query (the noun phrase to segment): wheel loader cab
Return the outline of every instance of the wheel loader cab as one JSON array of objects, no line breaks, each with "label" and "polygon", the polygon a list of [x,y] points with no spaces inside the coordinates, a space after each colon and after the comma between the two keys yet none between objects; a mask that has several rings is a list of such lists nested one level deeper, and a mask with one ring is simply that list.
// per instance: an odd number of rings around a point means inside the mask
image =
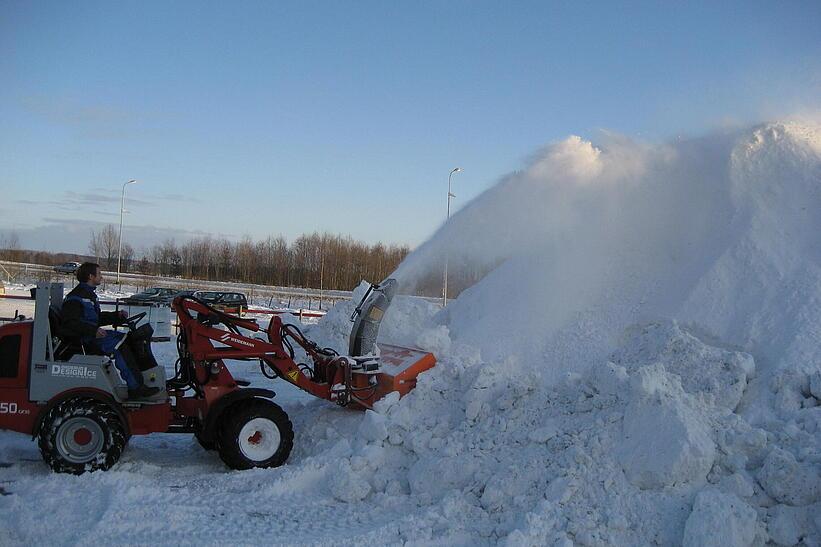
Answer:
[{"label": "wheel loader cab", "polygon": [[[127,387],[115,367],[111,356],[97,354],[87,348],[78,340],[66,339],[59,336],[62,303],[63,299],[63,285],[60,283],[39,284],[35,293],[36,302],[31,348],[30,379],[30,400],[35,401],[48,401],[66,391],[80,389],[88,389],[109,394],[115,401],[124,402],[128,397]],[[147,385],[155,385],[165,389],[165,373],[161,366],[143,372]]]}]

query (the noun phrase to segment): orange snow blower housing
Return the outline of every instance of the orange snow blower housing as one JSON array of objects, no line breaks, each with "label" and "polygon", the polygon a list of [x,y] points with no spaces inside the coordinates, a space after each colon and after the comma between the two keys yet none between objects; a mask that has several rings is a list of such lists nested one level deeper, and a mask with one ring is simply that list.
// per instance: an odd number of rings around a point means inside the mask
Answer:
[{"label": "orange snow blower housing", "polygon": [[[370,409],[374,403],[392,391],[405,395],[416,385],[416,378],[420,373],[433,367],[437,361],[432,354],[415,349],[386,344],[376,344],[379,325],[395,293],[395,280],[390,279],[370,287],[350,319],[355,322],[350,336],[349,355],[341,355],[331,348],[322,348],[306,338],[298,326],[283,323],[280,317],[273,317],[264,335],[246,335],[241,330],[260,332],[261,328],[255,321],[222,313],[190,296],[179,296],[173,303],[181,328],[179,339],[181,377],[186,378],[186,371],[195,374],[212,369],[222,374],[230,374],[222,364],[223,360],[259,360],[262,373],[271,379],[278,377],[317,397],[332,401],[342,406],[350,405]],[[310,363],[297,363],[295,345],[303,350]],[[221,397],[220,387],[234,383],[230,381],[212,383],[215,398]],[[213,362],[213,367],[195,366]],[[196,384],[203,384],[203,379],[197,378]],[[204,394],[205,399],[209,398],[207,388]],[[221,323],[227,330],[217,328]]]}]

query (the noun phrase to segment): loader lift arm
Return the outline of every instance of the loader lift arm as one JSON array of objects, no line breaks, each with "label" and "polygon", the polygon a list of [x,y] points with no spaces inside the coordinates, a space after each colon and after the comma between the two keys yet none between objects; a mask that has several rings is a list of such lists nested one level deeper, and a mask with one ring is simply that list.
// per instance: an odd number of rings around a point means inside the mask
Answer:
[{"label": "loader lift arm", "polygon": [[[322,348],[307,338],[296,325],[283,323],[280,317],[274,316],[265,332],[267,340],[260,335],[246,335],[241,329],[259,334],[261,329],[255,320],[231,315],[215,309],[193,296],[179,296],[173,303],[181,328],[178,346],[181,373],[175,381],[196,389],[207,389],[209,378],[224,369],[224,360],[259,360],[262,373],[269,378],[282,378],[314,396],[345,406],[350,404],[370,409],[374,402],[390,391],[397,390],[404,393],[414,386],[416,375],[436,363],[432,355],[418,352],[423,358],[400,371],[405,376],[400,380],[380,370],[378,356],[373,355],[378,324],[393,295],[393,281],[388,279],[387,289],[376,286],[367,294],[358,308],[360,317],[351,336],[351,345],[366,355],[341,355],[329,348]],[[295,360],[294,345],[301,347],[312,363],[299,363]],[[195,382],[185,382],[193,374],[197,374]],[[398,388],[399,383],[405,384],[407,389]],[[405,352],[414,350],[397,348]],[[363,309],[368,315],[363,318]]]}]

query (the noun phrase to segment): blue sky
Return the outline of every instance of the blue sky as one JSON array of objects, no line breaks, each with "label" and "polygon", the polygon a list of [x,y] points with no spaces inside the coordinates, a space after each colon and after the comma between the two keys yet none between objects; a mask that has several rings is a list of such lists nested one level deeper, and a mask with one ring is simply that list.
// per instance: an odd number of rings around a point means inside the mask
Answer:
[{"label": "blue sky", "polygon": [[140,180],[128,189],[126,238],[139,246],[171,236],[179,240],[197,233],[256,238],[328,230],[371,242],[421,243],[443,221],[448,171],[457,164],[465,169],[455,177],[456,208],[484,190],[546,143],[575,133],[595,140],[599,128],[646,140],[663,140],[723,125],[754,122],[817,107],[821,91],[821,2],[376,2],[0,2],[0,233],[16,230],[26,248],[85,251],[90,228],[118,220],[120,186],[128,178]]}]

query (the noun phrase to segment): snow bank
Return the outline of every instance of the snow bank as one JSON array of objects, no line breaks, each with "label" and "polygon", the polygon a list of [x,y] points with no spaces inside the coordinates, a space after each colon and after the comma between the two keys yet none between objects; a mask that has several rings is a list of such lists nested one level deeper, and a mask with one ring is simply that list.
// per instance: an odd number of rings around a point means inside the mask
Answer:
[{"label": "snow bank", "polygon": [[567,371],[579,372],[613,352],[627,326],[666,316],[697,327],[700,333],[755,355],[763,376],[788,365],[810,371],[821,358],[821,330],[817,311],[821,305],[821,248],[819,236],[821,132],[818,125],[791,123],[772,124],[663,145],[645,145],[607,134],[598,148],[576,136],[544,149],[523,172],[514,173],[464,207],[437,234],[406,259],[395,274],[409,289],[430,271],[441,267],[443,254],[449,253],[452,271],[498,264],[487,276],[449,305],[440,322],[448,326],[453,339],[479,348],[486,360],[497,360],[512,355],[553,381]]},{"label": "snow bank", "polygon": [[[530,544],[761,544],[770,540],[785,544],[821,542],[818,514],[821,467],[821,410],[818,392],[821,355],[821,127],[793,122],[772,124],[660,146],[642,145],[609,135],[600,147],[574,137],[543,150],[524,171],[511,175],[471,203],[401,265],[396,274],[408,291],[439,265],[446,252],[456,267],[492,268],[486,276],[439,313],[432,309],[409,311],[398,302],[391,311],[404,326],[403,336],[438,348],[439,366],[421,377],[417,389],[404,400],[375,409],[385,420],[366,417],[361,446],[354,444],[353,458],[375,449],[391,451],[392,475],[404,495],[439,515],[450,512],[448,530],[479,541]],[[424,511],[413,516],[422,542],[435,538],[436,519]],[[371,478],[381,466],[366,461],[359,478],[369,482],[372,496],[388,495]]]}]

